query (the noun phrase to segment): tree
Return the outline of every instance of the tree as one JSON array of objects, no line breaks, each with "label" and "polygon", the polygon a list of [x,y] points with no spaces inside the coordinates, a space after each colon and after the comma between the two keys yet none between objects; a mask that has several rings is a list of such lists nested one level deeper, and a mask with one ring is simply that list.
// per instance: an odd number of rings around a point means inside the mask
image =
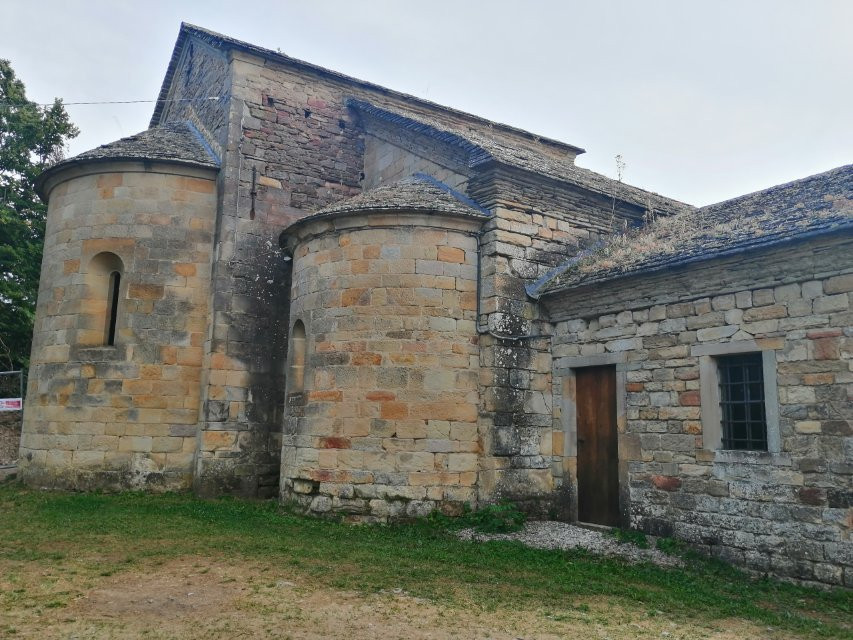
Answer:
[{"label": "tree", "polygon": [[16,76],[9,61],[0,59],[0,369],[24,367],[28,365],[45,230],[46,207],[35,192],[35,180],[44,169],[62,159],[66,142],[80,132],[71,122],[60,99],[55,99],[51,106],[43,107],[27,99],[24,85]]}]

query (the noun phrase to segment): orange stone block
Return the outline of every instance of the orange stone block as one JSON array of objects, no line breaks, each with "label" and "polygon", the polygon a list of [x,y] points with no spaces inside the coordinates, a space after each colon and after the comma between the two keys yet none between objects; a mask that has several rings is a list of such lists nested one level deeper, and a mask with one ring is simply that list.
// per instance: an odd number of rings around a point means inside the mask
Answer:
[{"label": "orange stone block", "polygon": [[354,260],[350,262],[351,273],[356,274],[365,274],[369,273],[370,261],[366,260]]},{"label": "orange stone block", "polygon": [[816,374],[807,374],[803,376],[803,384],[810,386],[828,385],[835,383],[835,375],[831,373],[818,373]]},{"label": "orange stone block", "polygon": [[66,275],[77,272],[79,269],[80,263],[80,259],[73,259],[64,261],[63,268],[63,273]]},{"label": "orange stone block", "polygon": [[94,254],[106,251],[113,252],[122,249],[132,249],[135,243],[134,238],[95,238],[84,240],[82,244],[82,252],[85,254]]},{"label": "orange stone block", "polygon": [[203,349],[199,347],[184,347],[182,348],[178,348],[177,353],[177,363],[181,365],[190,365],[199,366],[202,364],[203,354]]},{"label": "orange stone block", "polygon": [[233,446],[236,439],[236,433],[229,431],[203,431],[203,448],[206,450],[212,450],[226,448]]},{"label": "orange stone block", "polygon": [[682,406],[700,406],[700,392],[697,390],[692,390],[679,393],[679,404]]},{"label": "orange stone block", "polygon": [[318,390],[318,391],[309,391],[309,400],[314,401],[327,401],[338,402],[342,401],[342,392],[339,390]]},{"label": "orange stone block", "polygon": [[160,355],[161,359],[164,364],[176,364],[177,360],[177,348],[172,346],[164,346],[160,348]]},{"label": "orange stone block", "polygon": [[355,288],[342,291],[341,302],[342,306],[351,306],[369,304],[369,293],[367,289],[363,288]]},{"label": "orange stone block", "polygon": [[191,263],[179,263],[172,266],[175,273],[179,275],[188,277],[195,276],[197,272],[196,265]]},{"label": "orange stone block", "polygon": [[140,367],[140,376],[141,378],[150,380],[155,379],[160,379],[162,375],[162,367],[158,365],[144,365]]},{"label": "orange stone block", "polygon": [[380,414],[382,419],[400,419],[408,417],[408,405],[400,402],[386,402],[381,405],[381,410]]},{"label": "orange stone block", "polygon": [[319,439],[319,448],[326,449],[351,449],[351,442],[349,438],[341,437],[331,436],[329,437],[324,437]]},{"label": "orange stone block", "polygon": [[396,396],[394,393],[387,391],[371,391],[366,394],[365,398],[370,401],[381,401],[386,402],[395,400]]},{"label": "orange stone block", "polygon": [[351,364],[358,365],[377,365],[381,364],[382,358],[381,354],[369,352],[363,352],[359,353],[355,353],[352,357]]},{"label": "orange stone block", "polygon": [[140,299],[162,299],[164,292],[164,288],[162,285],[142,284],[131,284],[128,293],[129,297]]},{"label": "orange stone block", "polygon": [[437,249],[437,259],[438,261],[454,263],[464,263],[465,258],[465,254],[464,250],[458,248],[443,246],[439,246]]},{"label": "orange stone block", "polygon": [[215,182],[209,179],[193,178],[184,178],[184,188],[190,191],[200,193],[206,193],[210,194],[214,193],[215,187]]}]

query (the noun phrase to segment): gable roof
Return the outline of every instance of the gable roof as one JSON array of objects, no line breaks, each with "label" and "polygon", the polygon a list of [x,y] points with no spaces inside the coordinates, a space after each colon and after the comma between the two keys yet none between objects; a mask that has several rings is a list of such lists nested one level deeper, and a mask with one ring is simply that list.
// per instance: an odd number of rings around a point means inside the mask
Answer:
[{"label": "gable roof", "polygon": [[[222,51],[237,50],[301,70],[307,71],[374,92],[377,97],[387,96],[412,107],[417,113],[376,105],[364,100],[350,98],[350,106],[405,126],[421,128],[421,132],[447,141],[452,138],[467,144],[472,154],[473,166],[492,161],[586,189],[609,198],[613,197],[652,212],[670,214],[690,208],[687,204],[612,179],[592,171],[574,165],[575,156],[584,153],[584,149],[508,125],[499,123],[361,80],[264,48],[187,23],[182,23],[151,121],[155,127],[160,121],[184,46],[191,37]],[[454,118],[454,125],[436,120],[423,112]]]},{"label": "gable roof", "polygon": [[473,128],[463,130],[452,127],[425,116],[373,104],[364,100],[349,98],[346,106],[440,141],[460,147],[469,153],[468,165],[474,167],[493,161],[583,188],[608,197],[614,197],[653,212],[671,214],[693,209],[688,204],[614,180],[593,171],[576,166],[571,157],[548,154],[525,145],[513,144]]},{"label": "gable roof", "polygon": [[349,98],[346,103],[350,108],[445,143],[462,148],[469,153],[468,164],[473,168],[492,161],[586,189],[607,197],[613,197],[657,213],[671,214],[691,209],[691,205],[617,181],[587,169],[577,167],[570,156],[561,156],[545,153],[531,146],[520,144],[510,144],[505,140],[475,128],[459,129],[422,115],[373,104],[364,100]]},{"label": "gable roof", "polygon": [[570,260],[550,272],[528,287],[528,292],[535,297],[631,276],[645,274],[751,250],[765,248],[843,230],[853,230],[853,165],[847,165],[826,172],[674,216],[659,219],[637,233],[614,237],[608,242]]},{"label": "gable roof", "polygon": [[425,173],[417,173],[401,180],[385,184],[347,199],[338,202],[294,223],[348,213],[356,213],[368,211],[423,211],[433,213],[442,213],[487,219],[492,216],[491,212],[481,207],[471,199]]},{"label": "gable roof", "polygon": [[183,48],[189,38],[195,38],[221,50],[237,50],[298,69],[303,70],[399,99],[418,107],[441,112],[463,119],[471,123],[561,151],[575,155],[586,152],[581,148],[555,139],[540,135],[509,125],[493,121],[405,93],[392,90],[377,84],[362,80],[307,62],[288,56],[283,53],[251,44],[186,22],[182,22],[173,51],[150,123],[152,127],[158,125],[166,103],[171,83],[178,66]]}]

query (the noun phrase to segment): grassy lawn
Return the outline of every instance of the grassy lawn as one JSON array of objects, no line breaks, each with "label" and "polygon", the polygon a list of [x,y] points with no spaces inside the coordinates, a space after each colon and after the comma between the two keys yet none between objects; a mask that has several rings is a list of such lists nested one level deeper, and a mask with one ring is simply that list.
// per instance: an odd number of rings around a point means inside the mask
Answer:
[{"label": "grassy lawn", "polygon": [[[510,542],[467,543],[428,523],[394,526],[353,526],[283,513],[274,503],[231,500],[203,501],[187,495],[79,494],[33,491],[8,483],[0,485],[0,637],[62,637],[71,628],[77,637],[192,637],[217,637],[272,637],[313,638],[338,633],[318,626],[338,617],[339,632],[350,637],[561,637],[584,632],[591,637],[739,638],[853,638],[853,594],[848,591],[823,592],[765,580],[753,580],[730,568],[695,559],[682,570],[628,564],[583,553],[535,550]],[[191,587],[205,593],[205,604],[180,604],[192,600]],[[364,622],[366,633],[346,627],[347,620]],[[161,621],[156,626],[145,622],[148,614]],[[195,616],[192,627],[180,626]]]}]

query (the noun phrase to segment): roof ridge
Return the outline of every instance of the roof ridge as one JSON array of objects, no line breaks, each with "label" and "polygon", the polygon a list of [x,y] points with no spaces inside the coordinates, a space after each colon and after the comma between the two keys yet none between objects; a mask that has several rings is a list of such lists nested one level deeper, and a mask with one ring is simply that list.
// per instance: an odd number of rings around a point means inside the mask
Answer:
[{"label": "roof ridge", "polygon": [[185,123],[190,131],[211,157],[217,164],[221,164],[221,159],[195,124],[190,120],[184,120],[183,122]]},{"label": "roof ridge", "polygon": [[[512,141],[491,137],[488,131],[460,131],[452,125],[432,119],[429,115],[408,112],[396,107],[381,106],[368,101],[350,96],[346,101],[347,106],[444,142],[454,144],[470,151],[468,166],[473,168],[492,161],[543,177],[580,187],[608,197],[614,197],[644,208],[663,210],[669,213],[681,210],[696,210],[693,206],[666,196],[610,178],[604,175],[570,162],[562,162],[546,154],[522,145],[510,145]],[[529,166],[522,161],[525,153],[532,155],[546,166]]]},{"label": "roof ridge", "polygon": [[585,256],[566,261],[527,288],[534,297],[636,275],[646,274],[748,251],[764,249],[853,228],[853,165],[845,165],[831,170],[723,202],[715,206],[687,211],[680,215],[663,218],[636,232],[612,237],[601,247]]},{"label": "roof ridge", "polygon": [[337,79],[356,84],[436,110],[455,115],[489,127],[496,128],[510,134],[524,138],[534,143],[580,154],[586,151],[582,148],[560,140],[528,131],[508,124],[495,121],[409,94],[391,89],[375,83],[357,78],[269,49],[186,22],[182,22],[159,96],[158,102],[152,115],[151,124],[155,122],[162,113],[165,98],[168,91],[168,83],[174,72],[179,60],[178,50],[187,36],[195,34],[197,37],[217,40],[223,45],[240,48],[256,55],[332,76]]},{"label": "roof ridge", "polygon": [[781,190],[794,187],[798,185],[802,185],[811,181],[827,178],[832,174],[842,174],[846,172],[853,172],[853,163],[851,163],[820,172],[801,178],[796,179],[770,186],[765,188],[743,194],[724,200],[699,207],[697,210],[701,212],[708,210],[713,210],[734,204],[747,199],[776,190]]},{"label": "roof ridge", "polygon": [[445,183],[423,172],[416,172],[413,176],[429,183],[447,193],[464,204],[478,210],[485,215],[492,217],[494,216],[493,212],[483,207],[471,198],[464,194],[454,189]]}]

